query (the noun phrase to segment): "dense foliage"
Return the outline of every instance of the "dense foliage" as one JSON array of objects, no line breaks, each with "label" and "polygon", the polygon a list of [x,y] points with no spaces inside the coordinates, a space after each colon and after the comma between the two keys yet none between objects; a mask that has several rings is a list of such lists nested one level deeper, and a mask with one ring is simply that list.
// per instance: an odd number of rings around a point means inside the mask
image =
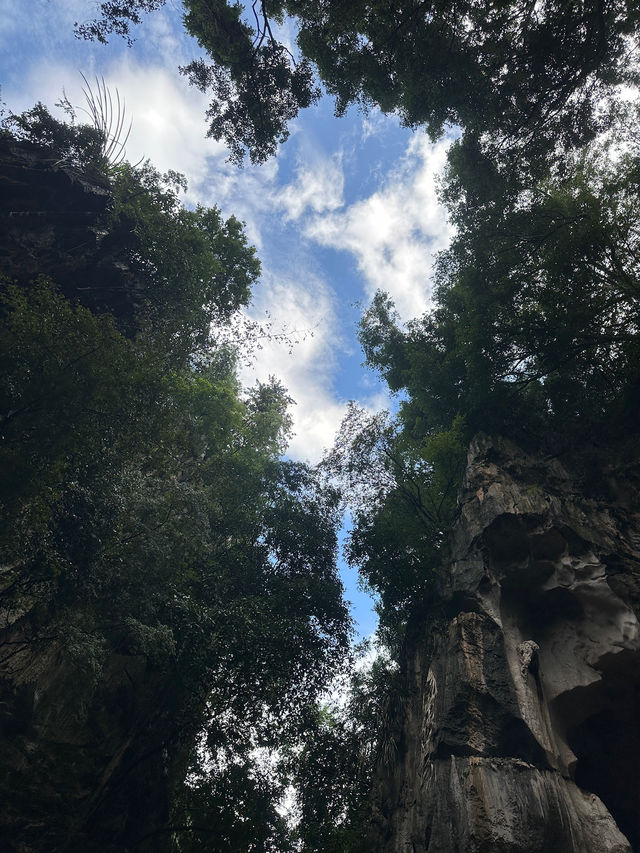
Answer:
[{"label": "dense foliage", "polygon": [[292,779],[297,791],[296,835],[301,853],[347,853],[368,853],[371,849],[371,838],[367,831],[371,810],[370,796],[374,773],[378,766],[388,767],[395,757],[397,736],[398,707],[402,705],[402,681],[398,667],[383,649],[373,650],[367,642],[361,651],[364,655],[354,669],[345,695],[321,707],[317,715],[314,728],[307,737],[302,752],[291,757]]},{"label": "dense foliage", "polygon": [[[435,311],[411,322],[405,332],[396,326],[385,299],[379,296],[365,318],[362,338],[369,361],[382,370],[393,390],[408,389],[411,399],[404,404],[404,418],[420,417],[436,428],[447,428],[461,412],[472,430],[493,430],[519,437],[548,430],[590,430],[614,417],[634,417],[640,377],[638,307],[640,294],[638,282],[638,143],[634,141],[617,152],[611,142],[598,142],[550,162],[545,176],[527,189],[504,190],[493,178],[494,164],[459,143],[451,153],[447,188],[450,210],[458,230],[450,248],[438,260]],[[474,184],[467,178],[472,168]]]},{"label": "dense foliage", "polygon": [[185,184],[183,176],[172,170],[162,176],[148,161],[133,167],[126,162],[114,165],[108,156],[108,145],[100,128],[88,125],[58,122],[41,103],[19,115],[9,114],[3,122],[3,132],[20,141],[35,144],[49,154],[53,164],[80,171],[107,188],[112,196],[112,205],[100,226],[105,230],[103,250],[112,247],[121,253],[134,277],[137,304],[135,322],[129,324],[129,330],[152,326],[155,345],[164,347],[174,358],[202,350],[211,344],[211,325],[225,326],[241,306],[246,306],[261,271],[254,247],[248,245],[240,222],[234,216],[224,221],[218,209],[199,206],[192,210],[180,204],[177,193]]},{"label": "dense foliage", "polygon": [[[192,82],[211,94],[210,135],[226,141],[237,161],[247,148],[255,162],[265,160],[288,135],[287,122],[317,97],[312,70],[335,98],[338,115],[351,104],[380,107],[384,112],[396,112],[408,126],[425,125],[432,135],[439,136],[445,124],[458,124],[475,133],[499,134],[528,156],[530,149],[550,150],[560,143],[576,144],[593,135],[606,111],[606,102],[618,84],[638,83],[637,58],[640,12],[632,0],[584,0],[577,2],[513,0],[503,3],[474,0],[451,3],[434,0],[339,2],[332,0],[253,0],[252,4],[228,3],[223,0],[183,0],[185,28],[196,38],[208,57],[195,60],[185,70]],[[80,36],[105,40],[111,32],[128,36],[143,14],[164,5],[164,0],[127,0],[118,3],[102,2],[98,19],[77,25]],[[299,56],[294,55],[274,27],[285,16],[296,34]]]},{"label": "dense foliage", "polygon": [[[82,615],[82,635],[92,650],[88,671],[99,673],[105,649],[136,647],[174,675],[209,724],[194,757],[190,780],[175,803],[180,849],[285,849],[358,851],[372,772],[393,746],[393,721],[400,703],[402,670],[383,662],[354,680],[346,707],[318,712],[309,708],[346,643],[345,623],[332,567],[338,496],[307,469],[278,460],[286,425],[286,396],[276,383],[242,396],[233,379],[232,357],[223,347],[205,356],[210,317],[222,323],[247,296],[257,271],[236,222],[223,223],[215,211],[183,212],[155,172],[121,169],[111,173],[122,228],[136,236],[130,255],[147,287],[136,338],[124,337],[112,321],[69,305],[45,282],[29,293],[9,292],[6,317],[7,511],[14,522],[6,541],[10,594],[50,626],[49,612]],[[463,134],[452,148],[442,195],[456,229],[455,239],[438,260],[433,310],[402,327],[387,296],[380,292],[364,316],[359,335],[368,361],[400,396],[397,420],[350,409],[325,470],[340,479],[354,519],[346,554],[378,597],[382,638],[400,663],[406,623],[436,599],[468,440],[476,430],[491,430],[540,446],[551,434],[572,442],[601,431],[637,429],[640,383],[638,114],[616,101],[621,87],[637,85],[640,8],[629,0],[403,1],[259,0],[245,6],[220,0],[183,0],[184,25],[205,52],[182,71],[209,96],[209,136],[227,141],[233,160],[264,161],[287,136],[290,119],[318,97],[317,78],[335,98],[338,114],[353,104],[395,113],[408,126],[425,126],[433,137],[458,124]],[[78,23],[78,35],[104,41],[113,33],[131,38],[135,26],[165,0],[102,2],[97,20]],[[288,773],[298,787],[300,819],[292,841],[275,806]],[[191,244],[199,260],[178,290],[180,246]],[[279,762],[258,766],[255,748],[284,745]],[[61,333],[48,336],[45,316],[57,317]],[[242,726],[249,707],[262,709],[255,724]],[[89,133],[93,165],[101,155]],[[111,602],[129,621],[115,620]],[[141,597],[137,577],[152,591]]]},{"label": "dense foliage", "polygon": [[353,528],[347,543],[346,554],[350,563],[358,568],[363,584],[379,597],[380,632],[390,649],[399,650],[402,626],[411,608],[431,592],[435,581],[435,571],[441,560],[441,551],[456,510],[456,495],[464,463],[467,433],[463,420],[457,417],[449,429],[435,432],[425,431],[425,423],[394,422],[386,412],[373,416],[351,404],[341,427],[335,446],[324,462],[325,468],[341,482],[343,495],[352,513]]},{"label": "dense foliage", "polygon": [[[50,647],[66,662],[66,703],[80,724],[108,676],[115,655],[144,658],[157,690],[157,715],[168,720],[157,748],[193,758],[174,792],[177,849],[213,849],[246,850],[286,843],[286,827],[277,813],[278,774],[264,776],[258,752],[296,743],[312,723],[314,702],[344,660],[350,628],[335,565],[339,505],[335,491],[321,485],[310,467],[282,459],[289,427],[288,396],[276,380],[243,391],[234,375],[235,353],[210,334],[246,302],[259,266],[237,220],[223,221],[216,209],[184,210],[173,191],[152,168],[123,165],[102,173],[114,196],[105,229],[126,226],[126,255],[142,295],[133,329],[108,314],[98,315],[63,296],[64,283],[43,277],[22,288],[5,281],[0,325],[1,527],[2,598],[5,627],[23,625],[26,633],[2,664],[29,646],[45,655]],[[78,140],[91,133],[59,126],[40,107],[30,116],[46,123],[77,168],[83,164]],[[50,816],[38,843],[55,846],[64,827],[64,813]],[[18,124],[34,143],[40,126],[26,116]],[[233,803],[247,803],[241,815]]]}]

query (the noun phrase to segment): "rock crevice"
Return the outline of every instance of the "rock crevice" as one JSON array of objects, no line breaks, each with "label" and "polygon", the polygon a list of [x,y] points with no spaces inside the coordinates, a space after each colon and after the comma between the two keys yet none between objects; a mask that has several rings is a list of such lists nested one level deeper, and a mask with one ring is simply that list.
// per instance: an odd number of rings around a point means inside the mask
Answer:
[{"label": "rock crevice", "polygon": [[[378,850],[418,853],[472,852],[627,853],[640,850],[640,740],[637,723],[640,706],[639,542],[638,470],[623,453],[592,451],[588,459],[527,453],[509,441],[479,436],[472,443],[460,499],[460,515],[452,535],[451,560],[440,590],[440,601],[425,622],[412,628],[406,651],[405,672],[410,700],[401,723],[396,765],[381,772],[376,786]],[[452,616],[443,615],[453,602],[462,602]]]}]

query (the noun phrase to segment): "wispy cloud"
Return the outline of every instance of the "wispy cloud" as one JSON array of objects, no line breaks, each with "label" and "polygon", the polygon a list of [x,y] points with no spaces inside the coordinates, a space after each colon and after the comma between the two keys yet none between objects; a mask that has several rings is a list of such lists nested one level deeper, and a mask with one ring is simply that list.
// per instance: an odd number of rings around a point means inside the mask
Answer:
[{"label": "wispy cloud", "polygon": [[278,201],[284,210],[285,218],[289,220],[297,220],[308,211],[318,214],[337,210],[343,206],[344,177],[340,156],[328,157],[320,157],[316,155],[299,164],[296,173],[296,180],[282,189],[278,196]]},{"label": "wispy cloud", "polygon": [[244,371],[242,377],[245,382],[265,381],[273,374],[284,383],[295,402],[292,412],[294,424],[294,435],[289,448],[291,457],[318,461],[323,451],[331,445],[345,410],[345,402],[336,399],[331,386],[341,343],[333,291],[320,278],[310,273],[307,265],[303,263],[297,266],[297,275],[266,273],[254,299],[253,313],[257,318],[267,309],[281,329],[284,323],[294,339],[299,339],[293,346],[273,340],[265,341],[257,363]]},{"label": "wispy cloud", "polygon": [[[55,14],[59,26],[52,30],[50,26],[51,5],[50,0],[31,0],[27,3],[22,0],[3,0],[0,22],[0,46],[5,38],[12,35],[23,39],[27,33],[30,40],[37,39],[41,50],[46,51],[47,47],[53,47],[68,37],[73,31],[74,23],[88,18],[86,0],[57,0]],[[17,47],[14,40],[12,46]]]},{"label": "wispy cloud", "polygon": [[423,313],[430,305],[431,291],[430,278],[435,253],[447,245],[452,231],[436,195],[436,177],[444,166],[449,143],[446,139],[432,144],[424,134],[417,134],[412,137],[403,160],[389,175],[382,187],[367,198],[345,208],[310,217],[305,226],[305,234],[323,246],[350,252],[356,258],[369,298],[378,288],[386,291],[393,297],[401,317],[405,320]]},{"label": "wispy cloud", "polygon": [[389,127],[394,127],[397,123],[397,118],[393,115],[383,113],[378,107],[372,107],[367,113],[362,116],[361,129],[361,137],[360,141],[364,143],[371,137],[384,132]]}]

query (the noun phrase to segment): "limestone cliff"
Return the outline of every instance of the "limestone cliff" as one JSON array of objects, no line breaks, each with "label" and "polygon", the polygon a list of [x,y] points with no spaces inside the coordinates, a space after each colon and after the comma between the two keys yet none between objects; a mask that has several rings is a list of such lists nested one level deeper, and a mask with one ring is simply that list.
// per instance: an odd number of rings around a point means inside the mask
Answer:
[{"label": "limestone cliff", "polygon": [[[166,826],[169,810],[169,795],[176,767],[175,716],[167,686],[142,655],[110,655],[97,685],[79,685],[77,672],[59,645],[34,636],[33,618],[26,616],[0,632],[0,791],[0,850],[27,853],[31,851],[121,851],[126,850],[167,851],[170,837],[157,829]],[[89,702],[81,701],[85,692]]]},{"label": "limestone cliff", "polygon": [[450,558],[438,600],[410,627],[405,656],[406,704],[399,712],[396,757],[381,771],[376,785],[373,850],[419,853],[490,853],[623,853],[640,848],[640,633],[637,614],[640,603],[640,467],[629,447],[558,454],[527,453],[509,441],[478,436],[471,445]]},{"label": "limestone cliff", "polygon": [[3,279],[28,287],[41,274],[53,279],[69,299],[80,302],[95,312],[107,311],[115,315],[125,328],[132,326],[133,316],[142,303],[144,285],[139,276],[134,275],[129,266],[132,238],[129,222],[123,220],[106,228],[105,221],[113,202],[112,193],[103,176],[88,173],[58,159],[47,149],[31,143],[0,136],[0,273]]},{"label": "limestone cliff", "polygon": [[[52,612],[44,581],[38,588],[40,595],[26,596],[18,609],[10,592],[15,579],[12,564],[0,567],[0,851],[123,851],[132,838],[137,850],[161,851],[168,848],[169,836],[156,830],[167,825],[172,779],[186,749],[175,741],[185,735],[184,712],[171,686],[143,655],[132,653],[111,653],[100,664],[100,678],[91,670],[91,656],[85,649],[86,665],[78,671],[70,653],[75,644],[58,640],[71,632],[64,613]],[[123,329],[132,328],[143,285],[130,273],[126,222],[111,231],[102,230],[113,199],[106,180],[57,161],[46,148],[0,136],[0,289],[12,281],[27,289],[40,274],[53,279],[67,297],[98,312],[112,310]]]}]

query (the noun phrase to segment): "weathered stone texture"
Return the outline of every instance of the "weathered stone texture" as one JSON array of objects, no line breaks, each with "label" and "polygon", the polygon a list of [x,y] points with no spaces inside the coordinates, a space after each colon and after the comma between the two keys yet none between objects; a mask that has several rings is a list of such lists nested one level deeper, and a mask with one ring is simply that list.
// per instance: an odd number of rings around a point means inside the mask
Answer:
[{"label": "weathered stone texture", "polygon": [[405,674],[410,698],[401,725],[396,763],[382,772],[376,789],[375,849],[396,853],[502,852],[517,853],[618,853],[640,849],[640,629],[638,618],[640,566],[639,468],[623,450],[567,454],[563,458],[526,453],[510,442],[479,436],[471,446],[452,547],[452,559],[440,595],[425,622],[410,627]]},{"label": "weathered stone texture", "polygon": [[44,853],[50,851],[114,853],[130,849],[149,853],[168,850],[170,837],[157,831],[168,822],[170,788],[181,757],[173,738],[175,716],[163,678],[151,669],[143,655],[112,654],[106,661],[97,686],[92,684],[89,672],[84,685],[58,643],[35,640],[27,616],[0,632],[0,800],[0,850],[10,853]]},{"label": "weathered stone texture", "polygon": [[134,315],[143,303],[145,283],[131,270],[129,261],[133,243],[132,224],[124,219],[106,229],[104,225],[113,201],[111,189],[100,175],[88,175],[71,165],[60,162],[45,148],[26,142],[0,136],[0,287],[9,281],[28,288],[41,274],[54,281],[68,298],[84,305],[96,312],[111,312],[125,329],[132,325]]},{"label": "weathered stone texture", "polygon": [[[167,826],[172,783],[182,772],[186,746],[175,741],[180,733],[188,744],[184,697],[141,655],[112,653],[97,665],[101,675],[96,680],[88,664],[84,679],[57,638],[66,632],[65,613],[46,615],[47,593],[43,586],[31,602],[27,594],[19,612],[7,604],[6,587],[10,583],[12,566],[0,566],[0,789],[0,850],[15,853],[54,851],[164,851],[171,845],[168,833],[157,830]],[[57,162],[47,149],[0,136],[0,290],[12,281],[28,289],[41,273],[52,279],[67,297],[97,311],[111,310],[125,331],[132,329],[144,289],[131,272],[128,263],[132,238],[124,221],[110,231],[102,230],[113,200],[111,190],[99,176],[88,176],[68,164]]]}]

